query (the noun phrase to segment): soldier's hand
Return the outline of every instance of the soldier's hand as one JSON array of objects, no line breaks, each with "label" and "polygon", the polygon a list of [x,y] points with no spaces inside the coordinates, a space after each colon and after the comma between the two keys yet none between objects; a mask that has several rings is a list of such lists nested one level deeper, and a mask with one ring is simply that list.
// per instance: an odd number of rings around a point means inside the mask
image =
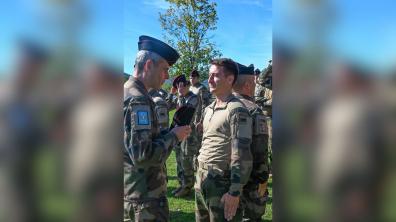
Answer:
[{"label": "soldier's hand", "polygon": [[264,183],[259,184],[258,191],[259,196],[262,197],[263,197],[267,188],[267,184],[266,182]]},{"label": "soldier's hand", "polygon": [[227,193],[226,193],[222,196],[221,201],[224,205],[224,216],[227,221],[230,221],[235,216],[237,209],[239,205],[239,196],[237,196],[235,197]]},{"label": "soldier's hand", "polygon": [[173,87],[171,89],[171,94],[176,94],[177,90],[177,88]]},{"label": "soldier's hand", "polygon": [[177,137],[179,141],[181,141],[187,138],[191,132],[191,128],[188,124],[187,126],[179,126],[172,129],[171,131],[176,134]]}]

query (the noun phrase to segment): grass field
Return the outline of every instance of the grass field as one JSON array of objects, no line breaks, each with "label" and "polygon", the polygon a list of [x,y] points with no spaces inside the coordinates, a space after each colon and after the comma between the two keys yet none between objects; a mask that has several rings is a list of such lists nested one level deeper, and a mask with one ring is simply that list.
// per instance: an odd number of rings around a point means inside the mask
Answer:
[{"label": "grass field", "polygon": [[[176,176],[176,164],[175,153],[173,152],[169,158],[167,162],[168,178],[169,178],[168,183],[168,199],[170,207],[170,216],[172,222],[184,222],[195,221],[194,208],[194,193],[192,192],[188,197],[182,198],[176,198],[171,195],[171,192],[177,188],[178,184]],[[269,188],[270,198],[267,204],[266,213],[263,218],[264,221],[272,221],[272,179],[269,183]]]}]

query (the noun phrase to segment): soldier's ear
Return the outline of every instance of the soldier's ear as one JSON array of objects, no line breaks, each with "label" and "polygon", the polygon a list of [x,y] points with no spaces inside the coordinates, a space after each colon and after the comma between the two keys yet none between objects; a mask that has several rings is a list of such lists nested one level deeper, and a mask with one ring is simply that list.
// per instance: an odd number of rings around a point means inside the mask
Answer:
[{"label": "soldier's ear", "polygon": [[150,59],[148,59],[145,63],[144,67],[144,71],[147,72],[147,71],[152,69],[154,65],[154,62]]},{"label": "soldier's ear", "polygon": [[229,84],[233,86],[234,84],[233,85],[234,81],[234,77],[235,79],[234,75],[229,75],[227,76],[226,77],[226,78]]}]

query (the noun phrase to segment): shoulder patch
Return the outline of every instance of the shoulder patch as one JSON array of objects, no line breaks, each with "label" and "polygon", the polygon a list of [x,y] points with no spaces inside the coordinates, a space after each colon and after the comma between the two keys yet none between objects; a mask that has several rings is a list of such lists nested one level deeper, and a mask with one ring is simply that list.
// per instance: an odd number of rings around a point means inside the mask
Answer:
[{"label": "shoulder patch", "polygon": [[137,124],[140,125],[149,125],[149,122],[148,111],[144,111],[141,110],[137,111],[137,115],[138,119]]},{"label": "shoulder patch", "polygon": [[152,114],[150,110],[150,106],[146,105],[134,105],[132,109],[133,109],[132,116],[133,122],[135,123],[132,127],[136,130],[151,129],[151,124],[152,118],[151,116]]},{"label": "shoulder patch", "polygon": [[235,118],[236,121],[231,124],[234,124],[236,135],[237,138],[247,138],[251,139],[252,135],[252,118],[249,114],[248,112],[244,112],[241,110],[234,114],[236,119]]},{"label": "shoulder patch", "polygon": [[254,135],[268,135],[268,130],[266,117],[263,115],[255,115],[254,122]]}]

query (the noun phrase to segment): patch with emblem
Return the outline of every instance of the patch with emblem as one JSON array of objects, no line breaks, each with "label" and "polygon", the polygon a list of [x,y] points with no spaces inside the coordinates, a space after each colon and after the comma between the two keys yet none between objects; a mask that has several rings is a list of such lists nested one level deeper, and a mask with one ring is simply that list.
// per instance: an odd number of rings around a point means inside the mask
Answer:
[{"label": "patch with emblem", "polygon": [[263,135],[268,135],[268,133],[266,117],[262,115],[257,115],[255,118],[255,124],[254,135],[260,135],[265,134]]},{"label": "patch with emblem", "polygon": [[137,111],[138,122],[137,120],[138,125],[149,125],[149,121],[148,112],[146,111]]},{"label": "patch with emblem", "polygon": [[161,125],[162,124],[168,123],[169,119],[168,115],[168,111],[167,108],[163,107],[157,107],[156,110],[158,121]]},{"label": "patch with emblem", "polygon": [[236,131],[237,137],[238,138],[251,138],[252,134],[252,119],[248,114],[244,113],[239,113],[237,118],[238,118]]}]

